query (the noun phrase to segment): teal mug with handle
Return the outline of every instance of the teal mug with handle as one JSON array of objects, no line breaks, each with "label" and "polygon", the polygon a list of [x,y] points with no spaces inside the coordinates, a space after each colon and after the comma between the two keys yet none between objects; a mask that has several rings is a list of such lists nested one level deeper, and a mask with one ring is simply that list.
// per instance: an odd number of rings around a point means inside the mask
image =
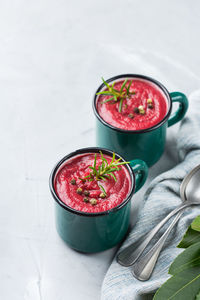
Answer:
[{"label": "teal mug with handle", "polygon": [[[117,152],[128,160],[132,158],[136,158],[141,159],[146,162],[149,167],[156,163],[164,152],[166,137],[166,132],[167,128],[182,120],[188,108],[188,99],[182,92],[175,92],[169,93],[167,89],[162,84],[156,80],[146,76],[134,74],[123,74],[111,78],[107,80],[107,83],[111,84],[115,82],[127,79],[141,79],[152,83],[164,93],[168,106],[167,112],[164,118],[157,124],[149,128],[140,130],[126,130],[115,127],[105,121],[98,112],[96,104],[99,96],[96,93],[100,92],[106,87],[103,83],[97,90],[94,97],[93,104],[93,110],[96,117],[96,134],[97,146],[107,148]],[[172,107],[175,102],[179,103],[177,110],[172,114]]]},{"label": "teal mug with handle", "polygon": [[[71,247],[76,250],[87,253],[99,252],[110,248],[118,244],[123,239],[127,232],[130,221],[130,217],[131,199],[134,198],[134,194],[142,187],[146,180],[148,172],[148,168],[145,162],[141,160],[133,160],[128,164],[125,165],[129,172],[131,183],[131,188],[126,198],[117,206],[109,210],[97,213],[89,213],[76,210],[66,205],[58,196],[55,189],[55,180],[58,173],[69,159],[77,155],[88,153],[97,153],[101,150],[103,154],[106,154],[112,157],[114,153],[108,149],[96,148],[88,148],[80,149],[69,154],[59,161],[53,169],[49,180],[50,190],[55,201],[55,218],[57,231],[61,238]],[[120,158],[125,161],[119,154],[115,153],[116,159]]]}]

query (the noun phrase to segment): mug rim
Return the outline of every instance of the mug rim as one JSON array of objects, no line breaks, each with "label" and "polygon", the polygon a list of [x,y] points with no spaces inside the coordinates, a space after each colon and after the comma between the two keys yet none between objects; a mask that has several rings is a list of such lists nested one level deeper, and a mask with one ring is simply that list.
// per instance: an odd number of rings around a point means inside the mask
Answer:
[{"label": "mug rim", "polygon": [[[55,190],[54,185],[54,180],[57,170],[61,167],[64,162],[73,157],[80,154],[89,153],[97,153],[99,150],[106,154],[110,156],[114,151],[109,150],[109,149],[98,147],[88,147],[84,148],[81,148],[72,152],[65,156],[60,160],[58,161],[51,172],[49,179],[49,187],[52,195],[55,201],[64,209],[72,213],[83,216],[88,217],[93,217],[107,215],[113,212],[118,211],[126,205],[131,199],[134,193],[135,189],[135,175],[133,171],[133,170],[129,164],[125,164],[129,172],[129,174],[131,178],[131,187],[130,191],[125,199],[118,205],[108,210],[102,212],[90,213],[76,210],[72,208],[66,204],[60,199]],[[116,158],[120,158],[124,161],[126,161],[122,156],[115,152],[115,153]]]},{"label": "mug rim", "polygon": [[95,115],[100,122],[106,126],[116,131],[124,133],[128,133],[135,134],[149,132],[160,127],[161,126],[167,121],[171,113],[172,107],[172,101],[169,93],[165,86],[163,84],[151,77],[139,74],[132,74],[128,73],[130,74],[123,74],[117,75],[106,80],[108,83],[121,78],[139,78],[152,82],[162,90],[167,98],[169,103],[168,111],[163,119],[158,123],[150,127],[144,129],[138,130],[132,130],[122,129],[114,126],[105,121],[100,115],[97,110],[96,103],[97,96],[99,96],[95,94],[102,90],[105,85],[102,83],[98,88],[95,93],[93,100],[93,110]]}]

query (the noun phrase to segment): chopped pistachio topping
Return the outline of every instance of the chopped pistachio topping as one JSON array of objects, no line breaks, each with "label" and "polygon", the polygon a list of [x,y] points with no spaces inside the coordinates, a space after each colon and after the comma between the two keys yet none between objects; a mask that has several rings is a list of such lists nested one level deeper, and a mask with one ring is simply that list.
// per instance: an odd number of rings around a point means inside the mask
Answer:
[{"label": "chopped pistachio topping", "polygon": [[127,116],[132,119],[133,117],[134,119],[134,115],[131,113]]},{"label": "chopped pistachio topping", "polygon": [[148,108],[152,109],[154,107],[152,103],[150,103],[149,105],[148,103]]},{"label": "chopped pistachio topping", "polygon": [[143,106],[141,105],[137,108],[139,109],[139,113],[143,115],[145,114],[145,111]]},{"label": "chopped pistachio topping", "polygon": [[82,194],[82,188],[79,187],[76,192],[79,194]]},{"label": "chopped pistachio topping", "polygon": [[89,196],[90,194],[90,192],[86,190],[82,193],[86,196]]},{"label": "chopped pistachio topping", "polygon": [[97,204],[97,200],[94,198],[93,198],[88,201],[92,204],[90,205],[96,205]]},{"label": "chopped pistachio topping", "polygon": [[152,99],[148,98],[150,99],[147,99],[147,103],[149,104],[152,103]]},{"label": "chopped pistachio topping", "polygon": [[134,108],[134,112],[138,114],[139,113],[139,109],[140,108],[136,107]]},{"label": "chopped pistachio topping", "polygon": [[76,184],[76,180],[74,179],[72,179],[71,182],[72,185],[75,185]]},{"label": "chopped pistachio topping", "polygon": [[144,115],[145,114],[145,110],[140,110],[140,114]]},{"label": "chopped pistachio topping", "polygon": [[100,198],[104,199],[106,196],[106,194],[102,192],[99,196]]},{"label": "chopped pistachio topping", "polygon": [[86,197],[82,199],[84,200],[83,201],[86,203],[90,202],[88,201],[90,200]]}]

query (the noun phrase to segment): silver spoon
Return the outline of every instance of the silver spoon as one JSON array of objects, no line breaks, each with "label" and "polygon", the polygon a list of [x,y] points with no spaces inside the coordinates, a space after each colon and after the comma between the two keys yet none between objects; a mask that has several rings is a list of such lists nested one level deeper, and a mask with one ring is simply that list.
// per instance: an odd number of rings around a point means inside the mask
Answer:
[{"label": "silver spoon", "polygon": [[173,221],[164,233],[157,242],[145,255],[141,257],[133,264],[132,268],[132,272],[133,276],[142,281],[145,281],[149,279],[152,273],[160,253],[166,240],[170,233],[172,229],[178,221],[180,218],[183,212],[182,211],[177,214]]},{"label": "silver spoon", "polygon": [[[149,252],[139,259],[135,263],[132,268],[132,274],[138,279],[144,281],[149,279],[152,273],[159,255],[166,240],[169,234],[174,226],[182,215],[183,211],[180,211],[171,224],[165,232],[157,242],[149,251]],[[183,182],[180,188],[181,196],[184,197],[185,204],[182,204],[182,209],[179,206],[179,210],[183,210],[185,208],[191,205],[200,205],[200,184],[199,186],[200,178],[200,166],[198,166],[190,172],[186,177],[185,182]]]},{"label": "silver spoon", "polygon": [[[186,199],[186,197],[185,193],[186,187],[190,180],[196,172],[200,170],[200,165],[199,165],[191,171],[184,179],[180,187],[180,195],[183,202],[183,203],[171,212],[146,235],[141,239],[143,240],[139,240],[139,243],[133,243],[120,252],[117,256],[117,261],[122,265],[127,267],[135,263],[137,259],[141,256],[144,251],[149,244],[149,243],[155,235],[166,222],[175,214],[185,208],[191,205],[200,204],[196,198],[194,199],[199,203],[191,203],[191,198]],[[179,217],[179,219],[181,215],[181,211]],[[175,224],[175,218],[174,220],[174,226]],[[178,220],[178,215],[177,217],[177,222]]]}]

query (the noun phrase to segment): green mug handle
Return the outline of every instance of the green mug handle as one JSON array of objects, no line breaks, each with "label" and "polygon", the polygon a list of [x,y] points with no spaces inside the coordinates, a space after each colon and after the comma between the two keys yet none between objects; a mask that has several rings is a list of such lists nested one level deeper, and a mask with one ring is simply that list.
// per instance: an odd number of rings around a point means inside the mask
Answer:
[{"label": "green mug handle", "polygon": [[132,168],[135,175],[135,193],[143,186],[147,178],[148,174],[148,167],[146,163],[143,160],[137,159],[130,161],[130,165]]},{"label": "green mug handle", "polygon": [[172,103],[177,102],[179,102],[179,106],[176,112],[172,114],[168,120],[168,127],[172,126],[173,125],[181,120],[182,120],[186,113],[188,108],[188,101],[187,96],[180,92],[173,92],[171,93],[170,94],[170,98],[171,96]]}]

